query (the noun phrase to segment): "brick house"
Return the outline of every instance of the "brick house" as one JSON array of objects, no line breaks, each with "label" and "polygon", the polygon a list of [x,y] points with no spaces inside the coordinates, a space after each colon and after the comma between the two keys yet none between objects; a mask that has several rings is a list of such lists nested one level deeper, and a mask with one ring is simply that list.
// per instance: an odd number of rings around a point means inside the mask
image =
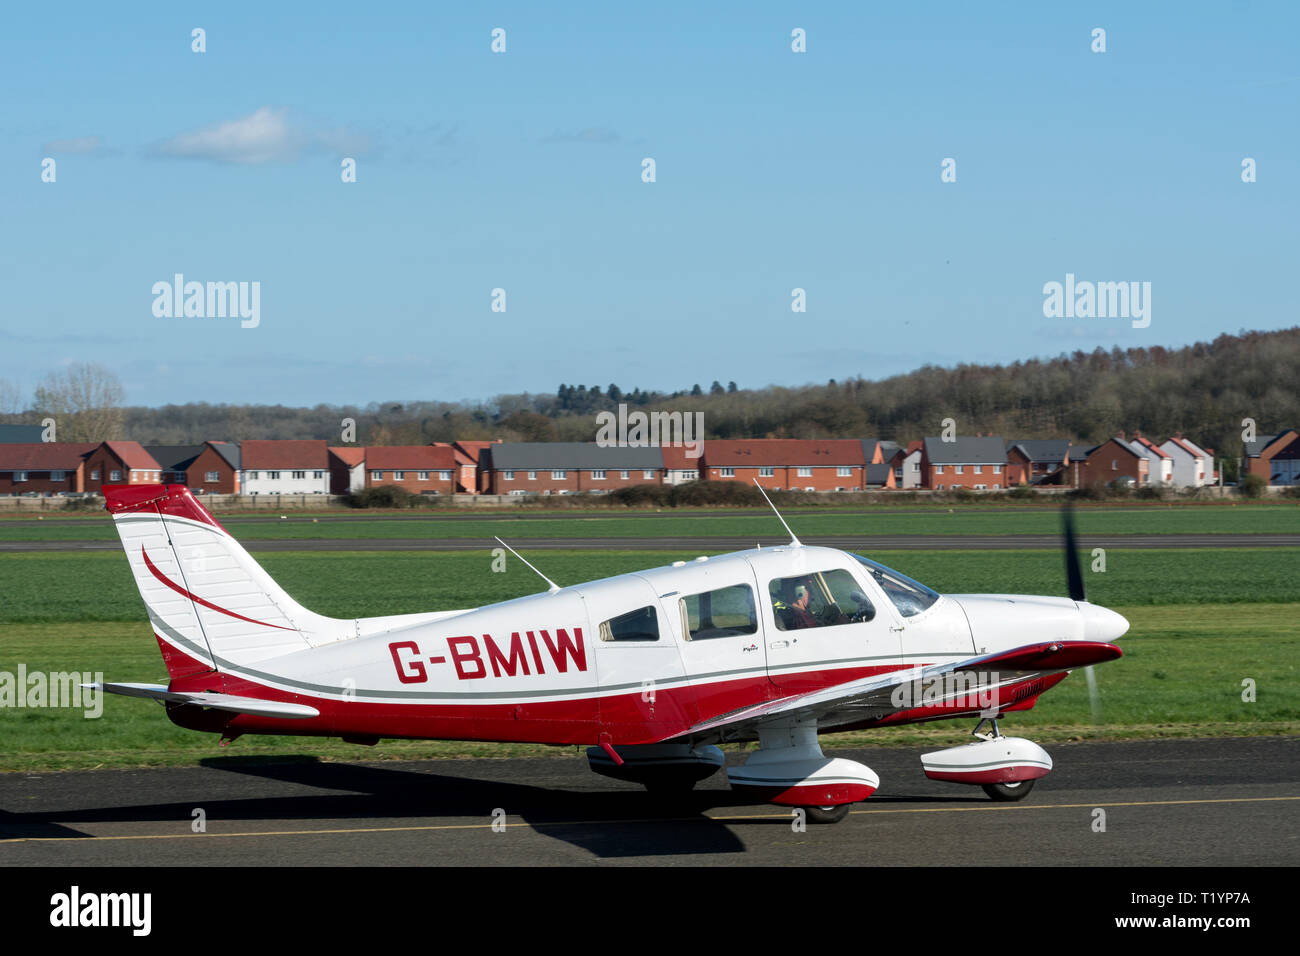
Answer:
[{"label": "brick house", "polygon": [[1200,487],[1217,482],[1217,475],[1214,469],[1213,451],[1204,448],[1177,433],[1158,446],[1172,460],[1173,474],[1173,484],[1178,487]]},{"label": "brick house", "polygon": [[891,463],[880,463],[878,464],[867,464],[865,472],[866,487],[870,489],[893,489],[897,487],[895,469]]},{"label": "brick house", "polygon": [[365,449],[364,468],[365,487],[397,486],[411,493],[426,494],[451,494],[456,491],[458,467],[454,451],[449,445],[407,445],[403,446],[369,446]]},{"label": "brick house", "polygon": [[239,485],[245,495],[270,494],[328,494],[330,489],[328,446],[326,440],[248,440],[240,443],[240,466]]},{"label": "brick house", "polygon": [[1007,450],[1006,487],[1021,485],[1069,485],[1070,442],[1065,439],[1009,440]]},{"label": "brick house", "polygon": [[191,490],[200,494],[240,494],[241,448],[237,443],[220,441],[207,441],[201,447],[199,453],[190,463],[187,470],[186,483]]},{"label": "brick house", "polygon": [[637,484],[659,484],[664,470],[663,456],[659,447],[602,447],[594,443],[552,442],[548,443],[496,443],[483,450],[481,461],[486,484],[485,493],[502,495],[537,494],[565,494],[608,491]]},{"label": "brick house", "polygon": [[1005,487],[1007,459],[1006,444],[1003,439],[991,436],[957,437],[951,441],[928,437],[923,440],[921,451],[921,487],[936,490],[949,490],[960,488],[979,490],[998,490]]},{"label": "brick house", "polygon": [[888,463],[893,467],[895,478],[895,487],[902,489],[915,489],[921,486],[921,461],[924,442],[918,439],[908,443],[904,448],[892,443],[882,443],[882,445],[891,446],[882,448],[882,453],[889,451]]},{"label": "brick house", "polygon": [[1246,443],[1244,449],[1245,467],[1242,472],[1257,475],[1270,484],[1296,484],[1298,479],[1295,468],[1296,443],[1300,436],[1300,432],[1290,428],[1284,429],[1273,436]]},{"label": "brick house", "polygon": [[94,443],[38,442],[30,443],[0,443],[0,494],[20,495],[34,492],[43,495],[62,493],[77,493],[85,491],[86,457],[99,446]]},{"label": "brick house", "polygon": [[364,472],[366,449],[361,446],[348,446],[328,447],[331,494],[342,495],[360,491],[365,488],[365,476]]},{"label": "brick house", "polygon": [[480,461],[484,449],[493,445],[502,443],[500,439],[490,441],[480,440],[458,440],[450,443],[438,442],[431,443],[435,447],[449,447],[454,454],[456,467],[456,493],[478,494],[484,486],[484,477],[481,472]]},{"label": "brick house", "polygon": [[862,441],[857,439],[804,440],[799,439],[755,439],[751,440],[709,440],[705,445],[702,461],[702,475],[709,480],[736,480],[753,485],[755,478],[762,487],[783,490],[841,491],[865,489],[866,459]]},{"label": "brick house", "polygon": [[1137,450],[1122,434],[1083,452],[1077,457],[1072,456],[1071,467],[1071,482],[1077,489],[1095,485],[1108,485],[1122,478],[1131,479],[1134,487],[1147,486],[1151,459]]},{"label": "brick house", "polygon": [[683,444],[665,444],[660,446],[663,460],[663,479],[666,484],[678,485],[699,479],[704,443],[700,442],[698,447],[702,454],[692,457],[688,455],[689,449]]},{"label": "brick house", "polygon": [[107,441],[99,444],[87,457],[86,466],[85,491],[99,493],[103,485],[140,484],[160,483],[162,467],[137,441]]}]

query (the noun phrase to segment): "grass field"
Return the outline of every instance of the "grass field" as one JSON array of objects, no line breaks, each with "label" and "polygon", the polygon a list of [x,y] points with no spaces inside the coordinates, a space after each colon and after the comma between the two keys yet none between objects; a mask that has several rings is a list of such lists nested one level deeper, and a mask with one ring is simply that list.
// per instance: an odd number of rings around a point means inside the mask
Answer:
[{"label": "grass field", "polygon": [[[1123,659],[1096,669],[1101,701],[1100,719],[1094,722],[1083,676],[1076,674],[1046,695],[1036,709],[1009,719],[1004,727],[1044,742],[1080,738],[1297,732],[1300,728],[1300,602],[1300,549],[1126,551],[1110,549],[1105,573],[1085,573],[1090,599],[1121,611],[1132,621]],[[0,558],[0,671],[102,671],[108,680],[158,681],[166,675],[123,555],[115,552],[7,555]],[[492,573],[488,553],[284,552],[258,559],[305,606],[336,617],[410,612],[487,603],[541,590],[539,579],[511,558],[505,573]],[[89,721],[74,709],[0,709],[0,770],[187,764],[217,753],[214,736],[180,730],[152,702],[112,697],[104,702],[104,716]],[[871,552],[873,556],[943,591],[1061,594],[1065,582],[1060,555],[1042,551]],[[372,749],[312,738],[245,738],[238,740],[229,755],[292,757],[301,753],[331,759],[572,753],[574,748],[430,742],[384,742]],[[695,554],[556,551],[541,556],[541,568],[562,584],[658,565]],[[959,721],[827,737],[826,743],[893,744],[958,741],[970,728]],[[1242,702],[1242,680],[1256,681],[1258,701]]]},{"label": "grass field", "polygon": [[[501,536],[513,541],[539,537],[632,537],[648,539],[690,536],[742,536],[770,542],[785,537],[772,514],[752,510],[733,514],[690,515],[667,512],[649,517],[606,512],[569,514],[562,517],[515,513],[497,516],[405,518],[313,515],[303,512],[287,513],[285,521],[229,521],[228,530],[239,540],[273,540],[427,538],[432,541]],[[998,510],[956,506],[904,513],[889,511],[800,512],[790,518],[797,535],[808,537],[819,535],[961,535],[1059,534],[1062,522],[1056,509]],[[1265,504],[1184,506],[1151,503],[1143,507],[1092,507],[1078,509],[1077,524],[1080,534],[1225,534],[1300,533],[1300,500]],[[117,540],[111,521],[103,514],[98,521],[52,517],[38,523],[31,515],[20,521],[0,521],[0,541]]]}]

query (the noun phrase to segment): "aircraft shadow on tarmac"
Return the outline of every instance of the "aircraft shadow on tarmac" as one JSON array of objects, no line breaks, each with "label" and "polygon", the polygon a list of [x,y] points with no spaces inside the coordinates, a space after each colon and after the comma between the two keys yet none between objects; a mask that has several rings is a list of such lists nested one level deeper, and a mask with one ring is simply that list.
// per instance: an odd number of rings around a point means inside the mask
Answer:
[{"label": "aircraft shadow on tarmac", "polygon": [[[790,827],[793,817],[783,808],[762,804],[724,788],[703,788],[670,800],[612,781],[599,780],[594,790],[577,790],[450,776],[427,771],[319,761],[265,762],[239,758],[212,758],[200,762],[205,769],[250,777],[249,790],[261,792],[308,787],[325,792],[201,799],[202,782],[186,781],[185,788],[196,792],[185,800],[26,813],[0,811],[0,838],[88,838],[75,824],[108,823],[160,823],[167,827],[188,826],[195,806],[204,808],[210,833],[238,829],[240,821],[259,821],[246,829],[313,829],[312,824],[338,825],[338,821],[351,821],[357,828],[448,823],[452,826],[491,825],[494,809],[504,810],[506,823],[526,822],[539,833],[585,850],[600,858],[746,852],[742,829],[751,826]],[[981,799],[965,794],[956,796],[881,796],[866,804],[938,802],[980,803]],[[241,789],[224,778],[219,788],[225,793]],[[711,819],[705,811],[720,809],[725,819]],[[283,826],[266,827],[268,819]]]}]

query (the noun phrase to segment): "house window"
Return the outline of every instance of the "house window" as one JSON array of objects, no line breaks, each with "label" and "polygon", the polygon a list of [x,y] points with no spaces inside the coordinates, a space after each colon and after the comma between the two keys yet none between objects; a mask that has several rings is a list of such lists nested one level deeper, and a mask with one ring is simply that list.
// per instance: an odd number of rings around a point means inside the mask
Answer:
[{"label": "house window", "polygon": [[919,460],[912,462],[912,472],[920,472],[920,464]]},{"label": "house window", "polygon": [[936,490],[942,491],[945,490],[945,485],[941,483],[941,484],[936,485]]},{"label": "house window", "polygon": [[643,479],[652,479],[655,477],[655,473],[653,469],[643,469]]},{"label": "house window", "polygon": [[698,480],[698,470],[681,471],[682,477],[687,480]]},{"label": "house window", "polygon": [[440,479],[444,481],[449,481],[452,477],[452,472],[449,470],[440,471]]},{"label": "house window", "polygon": [[429,472],[425,471],[417,471],[417,479],[420,481],[427,481],[429,476]]},{"label": "house window", "polygon": [[1118,462],[1116,459],[1112,459],[1111,467],[1112,471],[1118,470]]},{"label": "house window", "polygon": [[91,480],[99,480],[100,476],[100,469],[93,469],[90,474]]},{"label": "house window", "polygon": [[205,482],[214,483],[220,480],[219,472],[213,471],[209,471],[205,473]]},{"label": "house window", "polygon": [[292,471],[292,479],[297,480],[301,480],[305,479],[305,471]]},{"label": "house window", "polygon": [[530,470],[527,474],[528,480],[537,480],[537,472],[534,470]]},{"label": "house window", "polygon": [[393,471],[393,479],[399,481],[404,480],[405,471]]},{"label": "house window", "polygon": [[273,480],[279,480],[281,476],[279,471],[269,471],[268,474],[268,479]]},{"label": "house window", "polygon": [[851,468],[846,466],[839,466],[837,469],[837,477],[847,477],[851,476]]},{"label": "house window", "polygon": [[973,486],[975,490],[987,490],[987,484],[976,484]]},{"label": "house window", "polygon": [[606,472],[602,469],[593,469],[591,474],[592,480],[603,480],[606,476]]},{"label": "house window", "polygon": [[982,474],[982,465],[973,465],[973,474]]},{"label": "house window", "polygon": [[964,465],[955,465],[954,470],[955,474],[959,474],[959,475],[964,473]]},{"label": "house window", "polygon": [[122,479],[122,472],[119,470],[110,470],[110,482],[120,482]]},{"label": "house window", "polygon": [[16,483],[28,481],[28,472],[24,471],[15,471],[14,473],[13,480]]},{"label": "house window", "polygon": [[629,479],[630,475],[629,470],[620,470],[620,478],[624,480]]},{"label": "house window", "polygon": [[944,467],[943,465],[934,465],[934,475],[942,475]]},{"label": "house window", "polygon": [[994,474],[1001,474],[1001,465],[993,465],[992,468]]},{"label": "house window", "polygon": [[313,480],[322,480],[324,477],[324,471],[313,471]]},{"label": "house window", "polygon": [[245,480],[257,480],[259,477],[259,473],[256,471],[250,471],[245,474]]},{"label": "house window", "polygon": [[378,481],[383,479],[383,471],[372,471],[371,476],[373,480]]},{"label": "house window", "polygon": [[513,481],[515,478],[515,474],[513,470],[507,470],[502,472],[502,476],[503,480],[508,481]]},{"label": "house window", "polygon": [[66,480],[66,475],[65,471],[59,470],[59,471],[50,471],[50,481],[62,481]]},{"label": "house window", "polygon": [[562,480],[567,478],[567,470],[552,470],[552,480]]},{"label": "house window", "polygon": [[721,477],[727,478],[735,476],[734,468],[729,467],[725,467],[720,469]]},{"label": "house window", "polygon": [[993,487],[994,490],[1000,490],[1002,484],[998,483],[994,483],[992,487]]},{"label": "house window", "polygon": [[774,467],[760,467],[759,472],[759,477],[774,477]]},{"label": "house window", "polygon": [[797,477],[812,477],[812,471],[811,467],[805,466],[800,466],[797,470]]}]

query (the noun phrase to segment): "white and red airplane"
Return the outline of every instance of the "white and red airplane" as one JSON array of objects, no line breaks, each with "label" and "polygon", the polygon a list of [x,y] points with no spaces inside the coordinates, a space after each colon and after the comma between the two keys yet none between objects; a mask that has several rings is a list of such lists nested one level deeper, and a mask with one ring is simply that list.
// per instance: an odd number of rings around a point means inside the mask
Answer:
[{"label": "white and red airplane", "polygon": [[369,745],[384,737],[586,745],[591,770],[665,792],[687,790],[726,764],[719,742],[758,740],[744,763],[725,770],[731,786],[776,804],[805,808],[811,822],[835,822],[878,787],[878,776],[861,762],[823,756],[818,733],[960,717],[979,717],[971,743],[922,755],[923,769],[932,778],[982,786],[994,800],[1019,800],[1053,764],[1038,744],[999,734],[997,720],[1005,713],[1027,709],[1072,670],[1120,657],[1114,642],[1129,629],[1124,617],[1086,601],[1068,512],[1065,533],[1070,598],[1011,595],[942,595],[875,561],[835,549],[790,543],[694,560],[560,588],[478,608],[360,619],[333,619],[306,610],[281,589],[183,485],[128,485],[103,488],[169,673],[167,685],[104,683],[104,691],[162,701],[177,726],[220,733],[224,743],[244,734],[316,735]]}]

